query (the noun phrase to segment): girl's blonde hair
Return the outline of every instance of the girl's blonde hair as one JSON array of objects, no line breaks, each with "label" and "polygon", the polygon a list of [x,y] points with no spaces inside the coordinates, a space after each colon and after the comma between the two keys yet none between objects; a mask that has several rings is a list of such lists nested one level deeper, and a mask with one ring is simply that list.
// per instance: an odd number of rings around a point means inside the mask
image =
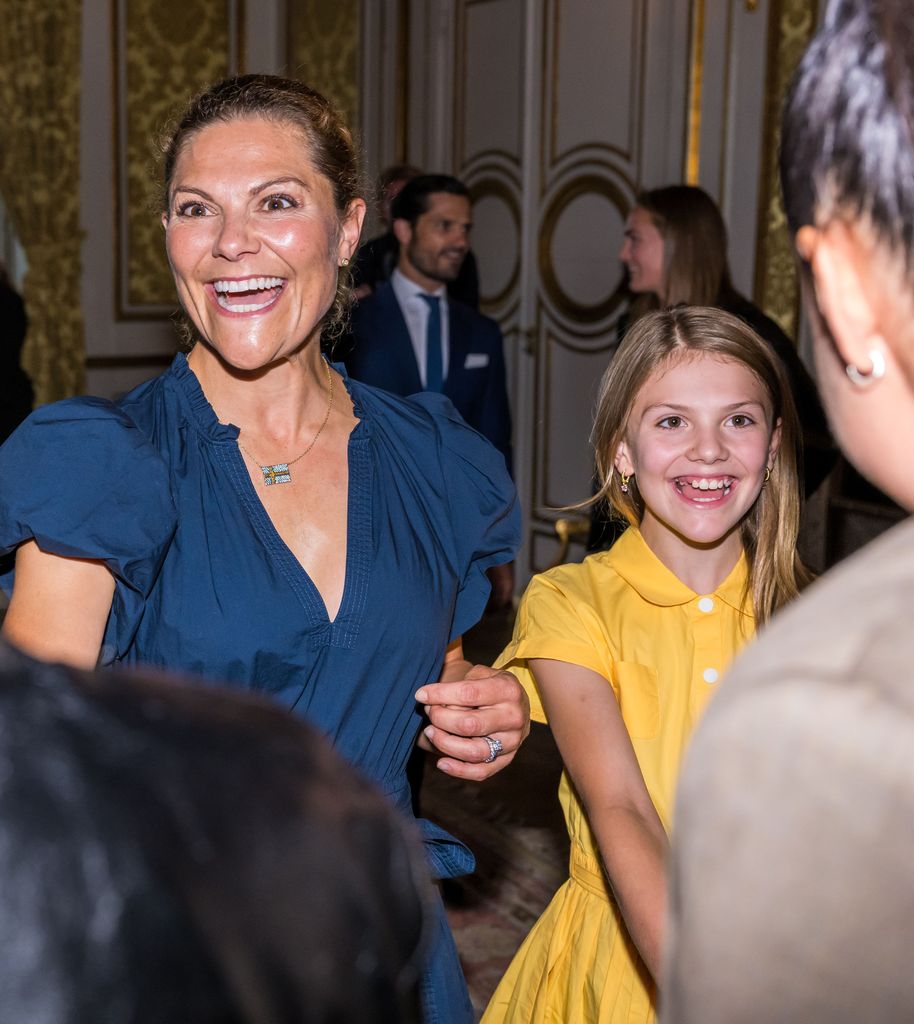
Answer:
[{"label": "girl's blonde hair", "polygon": [[812,578],[796,553],[800,506],[796,448],[799,435],[797,417],[786,376],[779,361],[766,343],[739,318],[716,308],[683,306],[645,314],[630,328],[601,381],[591,442],[594,446],[599,488],[592,501],[604,501],[631,525],[639,526],[645,509],[634,476],[624,493],[613,465],[636,399],[649,376],[658,369],[688,355],[705,354],[738,362],[755,375],[767,393],[774,424],[781,420],[780,448],[762,492],[740,525],[740,536],[749,566],[748,588],[757,624],[764,624],[778,608],[795,597]]}]

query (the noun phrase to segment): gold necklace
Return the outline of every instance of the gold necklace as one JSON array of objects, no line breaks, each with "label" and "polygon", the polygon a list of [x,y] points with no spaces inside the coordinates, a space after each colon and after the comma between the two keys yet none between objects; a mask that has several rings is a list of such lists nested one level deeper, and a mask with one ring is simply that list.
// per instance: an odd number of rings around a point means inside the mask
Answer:
[{"label": "gold necklace", "polygon": [[238,441],[239,449],[257,464],[263,474],[265,487],[275,484],[283,484],[292,482],[290,467],[306,456],[312,449],[321,435],[329,419],[333,403],[333,379],[329,364],[325,362],[329,391],[329,399],[326,413],[320,427],[307,447],[300,454],[290,461],[271,464],[264,464]]}]

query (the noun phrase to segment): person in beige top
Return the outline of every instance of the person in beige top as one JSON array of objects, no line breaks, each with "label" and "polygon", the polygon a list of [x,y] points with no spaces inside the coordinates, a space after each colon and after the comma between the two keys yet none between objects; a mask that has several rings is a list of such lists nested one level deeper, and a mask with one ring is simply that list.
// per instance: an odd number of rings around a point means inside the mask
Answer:
[{"label": "person in beige top", "polygon": [[[698,729],[685,766],[674,816],[669,941],[664,954],[666,986],[661,1018],[669,1024],[894,1022],[914,1019],[914,629],[914,522],[898,526],[809,589],[738,661]],[[833,0],[802,62],[785,109],[781,161],[784,194],[813,332],[816,371],[833,430],[845,454],[864,475],[909,510],[914,509],[914,29],[908,0]]]}]

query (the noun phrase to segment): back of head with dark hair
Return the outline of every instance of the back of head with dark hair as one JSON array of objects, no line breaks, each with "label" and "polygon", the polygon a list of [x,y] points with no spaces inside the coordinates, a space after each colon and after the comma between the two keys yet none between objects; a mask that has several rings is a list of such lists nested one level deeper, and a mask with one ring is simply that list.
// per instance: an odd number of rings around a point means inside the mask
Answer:
[{"label": "back of head with dark hair", "polygon": [[430,196],[437,193],[445,193],[469,198],[469,190],[458,178],[442,174],[425,174],[411,179],[403,188],[394,200],[391,209],[391,218],[406,220],[414,227],[419,217],[428,210]]},{"label": "back of head with dark hair", "polygon": [[914,13],[908,0],[832,0],[821,28],[800,63],[785,106],[782,128],[781,173],[788,222],[793,233],[805,225],[822,225],[833,219],[863,220],[888,250],[901,260],[910,278],[914,271]]},{"label": "back of head with dark hair", "polygon": [[40,664],[0,644],[0,989],[2,1020],[43,1024],[98,1024],[104,1020],[146,1024],[286,1024],[417,1021],[423,905],[418,886],[416,851],[382,798],[335,755],[323,738],[285,713],[245,696],[110,673],[92,675]]}]

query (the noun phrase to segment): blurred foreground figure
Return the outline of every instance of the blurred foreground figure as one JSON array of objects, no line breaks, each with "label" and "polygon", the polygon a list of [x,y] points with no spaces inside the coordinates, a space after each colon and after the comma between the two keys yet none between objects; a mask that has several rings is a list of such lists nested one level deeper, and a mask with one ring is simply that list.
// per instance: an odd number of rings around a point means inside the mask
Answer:
[{"label": "blurred foreground figure", "polygon": [[[677,806],[663,1020],[679,1023],[886,1024],[914,1019],[914,766],[914,639],[910,611],[914,596],[914,522],[898,525],[833,571],[771,625],[737,665],[697,731],[684,772]],[[817,376],[834,433],[845,454],[864,476],[908,510],[914,509],[911,445],[914,429],[914,26],[909,0],[834,0],[799,69],[784,115],[781,166],[787,216],[801,262],[805,302],[812,322]]]},{"label": "blurred foreground figure", "polygon": [[174,684],[163,678],[88,673],[39,663],[0,643],[0,963],[0,1020],[6,1024],[310,1024],[419,1021],[418,988],[423,911],[416,854],[391,809],[310,727],[249,697]]}]

